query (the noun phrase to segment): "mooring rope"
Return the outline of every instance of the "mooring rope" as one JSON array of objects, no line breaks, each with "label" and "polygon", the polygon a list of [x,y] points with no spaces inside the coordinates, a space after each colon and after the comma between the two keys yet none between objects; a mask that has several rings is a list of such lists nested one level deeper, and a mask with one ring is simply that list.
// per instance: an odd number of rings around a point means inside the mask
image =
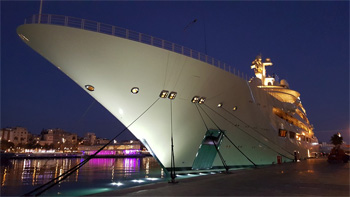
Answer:
[{"label": "mooring rope", "polygon": [[173,135],[173,120],[172,113],[173,115],[172,106],[172,100],[170,100],[170,104],[171,120],[171,173],[170,171],[171,179],[171,183],[175,183],[176,174],[175,173],[175,159],[174,152]]},{"label": "mooring rope", "polygon": [[227,173],[229,169],[229,167],[227,165],[225,160],[224,159],[217,146],[214,139],[212,137],[212,141],[216,150],[217,151],[222,162],[224,167],[226,170]]},{"label": "mooring rope", "polygon": [[195,105],[196,107],[203,122],[208,132],[209,129],[206,123],[205,122],[203,117],[196,103]]},{"label": "mooring rope", "polygon": [[[224,108],[222,108],[222,109],[232,116],[234,117],[243,123],[254,131],[262,136],[267,139],[268,139],[267,137],[260,132],[254,128],[250,127],[249,124],[248,124],[233,114]],[[271,143],[277,146],[288,153],[292,155],[294,154],[291,153],[287,150],[286,150],[282,147],[270,140]]]},{"label": "mooring rope", "polygon": [[[288,157],[267,145],[262,142],[258,139],[251,135],[249,133],[238,127],[229,120],[208,106],[209,105],[204,104],[204,105],[215,113],[222,118],[233,125],[237,128],[245,133],[249,136],[251,137],[260,143],[264,145],[271,150],[288,159],[292,159]],[[283,148],[276,144],[275,145],[277,146],[283,150],[284,150]],[[292,155],[294,154],[292,154],[287,151],[286,152],[288,153]],[[204,110],[203,111],[206,113]]]},{"label": "mooring rope", "polygon": [[[226,163],[217,146],[213,138],[212,139],[212,141],[216,150],[218,153],[220,158],[223,165],[226,170],[227,173],[229,169],[229,168]],[[202,120],[208,132],[209,129],[198,107],[196,103],[195,105]],[[221,129],[220,131],[222,132]],[[212,134],[210,135],[212,136]]]},{"label": "mooring rope", "polygon": [[230,142],[242,155],[256,167],[257,165],[245,154],[238,148],[239,147],[235,145],[229,137],[228,139],[228,137],[222,130],[214,120],[209,116],[207,112],[205,112],[205,110],[200,106],[203,111],[207,116],[213,123],[223,134]]},{"label": "mooring rope", "polygon": [[[158,98],[142,113],[133,121],[126,127],[113,138],[107,143],[92,155],[91,155],[83,161],[67,171],[61,175],[38,187],[31,191],[23,195],[24,196],[28,196],[37,191],[40,189],[44,188],[44,189],[36,194],[34,195],[37,196],[41,195],[41,194],[54,186],[68,177],[77,170],[81,168],[84,165],[90,160],[93,158],[108,145],[112,142],[123,133],[140,118],[160,99]],[[55,182],[52,184],[50,183]],[[43,187],[48,186],[45,188]]]}]

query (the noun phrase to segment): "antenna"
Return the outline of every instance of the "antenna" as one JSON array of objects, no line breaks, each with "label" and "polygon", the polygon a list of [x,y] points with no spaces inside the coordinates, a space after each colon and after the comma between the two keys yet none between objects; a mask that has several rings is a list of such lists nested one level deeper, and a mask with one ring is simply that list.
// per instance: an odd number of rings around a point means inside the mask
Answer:
[{"label": "antenna", "polygon": [[192,24],[193,24],[197,22],[197,19],[195,19],[187,25],[184,29],[185,32]]},{"label": "antenna", "polygon": [[204,38],[205,52],[206,56],[207,54],[207,42],[206,33],[206,29],[204,17],[203,16],[204,30]]}]

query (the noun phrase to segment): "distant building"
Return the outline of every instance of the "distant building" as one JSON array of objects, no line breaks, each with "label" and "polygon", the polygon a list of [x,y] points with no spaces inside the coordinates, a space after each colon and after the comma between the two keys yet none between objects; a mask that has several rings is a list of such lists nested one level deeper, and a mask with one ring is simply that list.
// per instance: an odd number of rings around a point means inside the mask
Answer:
[{"label": "distant building", "polygon": [[107,144],[110,140],[105,138],[97,138],[96,141],[96,145],[103,145]]},{"label": "distant building", "polygon": [[83,142],[84,145],[95,145],[96,143],[96,137],[95,133],[88,132],[87,134],[86,132]]},{"label": "distant building", "polygon": [[22,127],[14,127],[12,128],[5,128],[0,130],[0,140],[6,140],[13,143],[16,147],[19,144],[24,144],[28,143],[29,133],[27,129]]},{"label": "distant building", "polygon": [[41,136],[40,145],[44,146],[45,144],[49,145],[53,144],[54,146],[54,148],[62,150],[69,149],[75,149],[77,148],[78,140],[77,134],[67,132],[61,129],[57,128],[58,129],[46,129],[41,132]]}]

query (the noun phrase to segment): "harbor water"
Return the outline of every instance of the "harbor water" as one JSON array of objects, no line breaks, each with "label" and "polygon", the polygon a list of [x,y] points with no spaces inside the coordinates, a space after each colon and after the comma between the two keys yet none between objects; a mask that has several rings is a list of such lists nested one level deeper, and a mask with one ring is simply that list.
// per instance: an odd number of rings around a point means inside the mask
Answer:
[{"label": "harbor water", "polygon": [[[70,176],[41,195],[46,196],[54,196],[58,195],[65,196],[74,196],[91,195],[102,192],[116,190],[152,182],[165,181],[166,176],[157,161],[152,157],[144,157],[140,158],[98,158],[92,159],[81,168]],[[14,159],[1,162],[1,196],[17,196],[22,195],[59,176],[71,168],[75,166],[84,160],[83,158],[61,158],[57,159],[51,158],[49,159]]]}]

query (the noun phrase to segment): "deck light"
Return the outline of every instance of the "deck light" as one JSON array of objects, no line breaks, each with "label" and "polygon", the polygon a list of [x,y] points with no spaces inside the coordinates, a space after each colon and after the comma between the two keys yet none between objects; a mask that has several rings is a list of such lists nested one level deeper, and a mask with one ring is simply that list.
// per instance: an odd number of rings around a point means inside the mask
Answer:
[{"label": "deck light", "polygon": [[133,87],[131,90],[131,91],[133,94],[137,94],[139,92],[139,88],[137,87]]},{"label": "deck light", "polygon": [[172,92],[170,93],[168,98],[172,100],[175,99],[175,98],[177,94],[177,92]]},{"label": "deck light", "polygon": [[85,88],[90,91],[94,91],[95,87],[94,89],[94,86],[90,85],[85,85]]},{"label": "deck light", "polygon": [[233,109],[233,111],[236,111],[237,110],[237,106],[234,106]]},{"label": "deck light", "polygon": [[197,103],[199,100],[199,96],[194,96],[191,101],[193,103]]},{"label": "deck light", "polygon": [[112,184],[111,182],[111,185],[122,186],[124,184],[120,182],[115,183],[117,182],[113,182]]},{"label": "deck light", "polygon": [[206,98],[205,97],[201,97],[199,101],[199,104],[203,104],[205,102]]},{"label": "deck light", "polygon": [[216,106],[219,108],[221,108],[223,104],[221,103],[220,103]]},{"label": "deck light", "polygon": [[159,96],[162,98],[167,98],[169,91],[166,90],[162,90]]}]

